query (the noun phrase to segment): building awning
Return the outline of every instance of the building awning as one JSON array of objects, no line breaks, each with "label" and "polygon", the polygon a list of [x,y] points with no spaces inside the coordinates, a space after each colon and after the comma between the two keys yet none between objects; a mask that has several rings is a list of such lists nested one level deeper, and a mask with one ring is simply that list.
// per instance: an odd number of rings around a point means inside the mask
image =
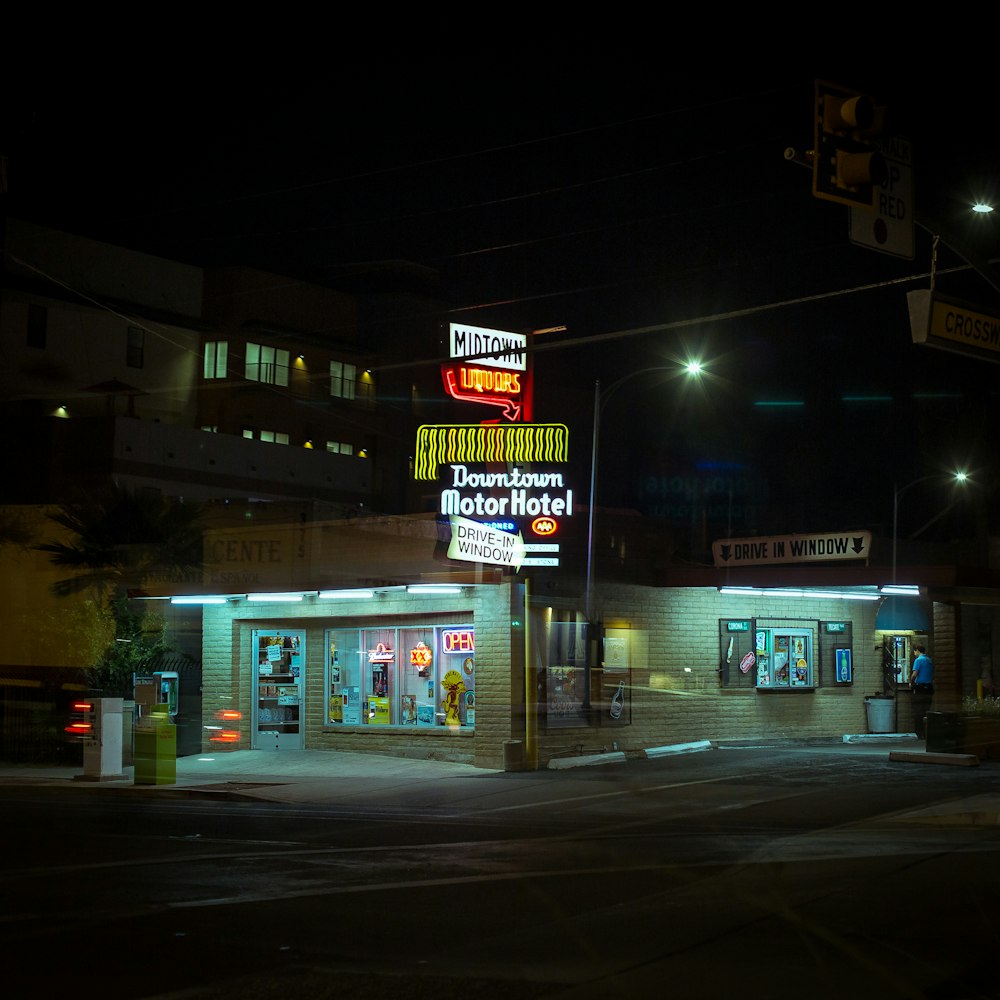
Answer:
[{"label": "building awning", "polygon": [[909,631],[926,632],[930,630],[931,619],[926,601],[913,597],[887,596],[882,601],[876,614],[875,630],[888,632]]}]

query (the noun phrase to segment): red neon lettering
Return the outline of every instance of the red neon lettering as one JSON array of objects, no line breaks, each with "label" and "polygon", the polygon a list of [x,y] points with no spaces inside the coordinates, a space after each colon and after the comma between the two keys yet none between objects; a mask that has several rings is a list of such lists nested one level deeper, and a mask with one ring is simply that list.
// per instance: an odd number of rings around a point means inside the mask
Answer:
[{"label": "red neon lettering", "polygon": [[[456,400],[474,402],[487,405],[502,407],[504,418],[512,422],[519,421],[523,404],[510,396],[521,391],[519,373],[488,372],[484,370],[479,370],[481,374],[491,376],[490,385],[498,382],[511,387],[503,391],[493,389],[487,390],[486,381],[482,380],[478,383],[482,388],[477,388],[475,378],[466,384],[466,370],[464,366],[460,366],[459,370],[449,367],[442,367],[442,376],[446,392]],[[496,379],[497,375],[508,375],[510,379]],[[462,385],[458,384],[461,373]]]},{"label": "red neon lettering", "polygon": [[456,652],[474,652],[475,648],[474,643],[474,633],[470,630],[449,630],[442,633],[442,642],[444,650],[449,653]]},{"label": "red neon lettering", "polygon": [[521,391],[519,373],[461,366],[459,370],[459,384],[461,389],[468,389],[480,393],[515,394]]}]

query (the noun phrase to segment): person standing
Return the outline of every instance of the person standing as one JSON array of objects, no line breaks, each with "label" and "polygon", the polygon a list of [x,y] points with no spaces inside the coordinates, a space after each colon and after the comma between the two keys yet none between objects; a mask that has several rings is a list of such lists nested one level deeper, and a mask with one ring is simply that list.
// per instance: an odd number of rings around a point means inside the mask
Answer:
[{"label": "person standing", "polygon": [[921,644],[914,644],[914,660],[910,676],[915,725],[917,736],[922,739],[926,739],[926,715],[929,710],[934,690],[933,685],[934,667],[932,659],[927,655],[925,646]]}]

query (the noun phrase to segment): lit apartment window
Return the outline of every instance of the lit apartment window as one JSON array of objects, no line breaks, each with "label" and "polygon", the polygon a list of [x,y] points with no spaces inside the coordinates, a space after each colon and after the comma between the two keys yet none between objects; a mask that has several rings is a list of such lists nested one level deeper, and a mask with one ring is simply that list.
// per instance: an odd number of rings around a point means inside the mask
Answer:
[{"label": "lit apartment window", "polygon": [[126,363],[128,367],[141,369],[144,365],[144,335],[145,331],[139,327],[130,326],[127,330],[127,338]]},{"label": "lit apartment window", "polygon": [[289,444],[289,434],[267,430],[260,430],[259,439],[263,442],[277,443],[286,445]]},{"label": "lit apartment window", "polygon": [[224,379],[227,375],[227,364],[228,344],[224,341],[219,342],[207,342],[205,345],[203,377],[207,379],[219,378]]},{"label": "lit apartment window", "polygon": [[353,455],[353,445],[348,443],[335,441],[327,441],[326,446],[327,452],[348,455]]},{"label": "lit apartment window", "polygon": [[28,304],[28,318],[26,336],[26,346],[44,350],[46,346],[47,330],[47,307],[36,304]]},{"label": "lit apartment window", "polygon": [[277,349],[264,345],[248,343],[246,347],[245,376],[248,380],[262,382],[282,386],[288,386],[289,382],[288,370],[289,364],[289,354],[287,350]]},{"label": "lit apartment window", "polygon": [[354,400],[356,396],[356,388],[357,370],[355,365],[336,361],[330,361],[330,396]]},{"label": "lit apartment window", "polygon": [[218,433],[219,430],[218,425],[202,425],[200,429],[205,432],[214,433]]}]

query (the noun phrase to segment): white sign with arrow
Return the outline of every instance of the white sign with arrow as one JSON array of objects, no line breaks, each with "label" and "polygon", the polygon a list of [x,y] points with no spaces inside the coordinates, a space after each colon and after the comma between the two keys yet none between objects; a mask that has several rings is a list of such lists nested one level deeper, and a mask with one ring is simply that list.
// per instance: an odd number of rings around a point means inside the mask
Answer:
[{"label": "white sign with arrow", "polygon": [[713,558],[715,567],[785,563],[822,562],[850,560],[864,560],[869,557],[871,548],[871,531],[866,531],[790,535],[718,540],[713,543]]},{"label": "white sign with arrow", "polygon": [[449,518],[452,534],[447,553],[449,559],[512,567],[517,571],[524,561],[525,546],[521,532],[514,534],[493,528],[485,524],[452,514]]}]

